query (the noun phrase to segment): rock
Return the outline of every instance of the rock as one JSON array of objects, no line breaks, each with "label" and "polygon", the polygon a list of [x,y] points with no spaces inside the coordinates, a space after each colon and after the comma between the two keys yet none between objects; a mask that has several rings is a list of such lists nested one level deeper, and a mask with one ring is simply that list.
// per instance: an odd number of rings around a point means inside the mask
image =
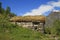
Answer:
[{"label": "rock", "polygon": [[52,12],[46,17],[45,26],[45,27],[49,27],[53,26],[54,21],[56,20],[60,20],[60,12]]}]

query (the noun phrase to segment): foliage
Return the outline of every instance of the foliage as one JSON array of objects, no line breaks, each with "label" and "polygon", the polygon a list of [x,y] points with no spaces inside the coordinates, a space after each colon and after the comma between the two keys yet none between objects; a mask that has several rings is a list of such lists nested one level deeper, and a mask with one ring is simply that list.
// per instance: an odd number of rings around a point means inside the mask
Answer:
[{"label": "foliage", "polygon": [[46,27],[46,29],[45,29],[47,33],[47,34],[51,34],[57,36],[55,35],[60,35],[60,20],[55,20],[52,27]]},{"label": "foliage", "polygon": [[9,14],[10,12],[10,7],[7,7],[6,9],[6,13]]},{"label": "foliage", "polygon": [[2,3],[0,1],[0,13],[2,13]]},{"label": "foliage", "polygon": [[3,15],[10,18],[14,16],[15,16],[17,15],[11,12],[11,8],[8,6],[6,7],[6,11],[3,7],[2,9],[2,3],[0,1],[0,15]]},{"label": "foliage", "polygon": [[51,31],[53,35],[54,34],[59,35],[60,33],[60,20],[56,20],[54,23]]}]

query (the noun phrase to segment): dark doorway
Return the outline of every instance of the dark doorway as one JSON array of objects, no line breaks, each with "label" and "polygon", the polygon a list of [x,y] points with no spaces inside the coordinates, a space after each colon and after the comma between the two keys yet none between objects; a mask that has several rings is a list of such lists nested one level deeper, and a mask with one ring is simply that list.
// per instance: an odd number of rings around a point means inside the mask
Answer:
[{"label": "dark doorway", "polygon": [[33,24],[37,25],[41,22],[33,22]]},{"label": "dark doorway", "polygon": [[37,30],[38,26],[40,22],[33,22],[32,21],[34,30]]}]

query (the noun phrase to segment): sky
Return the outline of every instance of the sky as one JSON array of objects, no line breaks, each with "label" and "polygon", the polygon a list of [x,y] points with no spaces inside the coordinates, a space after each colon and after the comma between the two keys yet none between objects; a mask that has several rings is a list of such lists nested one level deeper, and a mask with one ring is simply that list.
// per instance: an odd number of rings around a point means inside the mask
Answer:
[{"label": "sky", "polygon": [[0,0],[1,3],[2,1],[2,6],[5,10],[8,5],[11,9],[11,12],[15,13],[17,16],[26,16],[31,15],[29,16],[41,15],[45,15],[45,16],[49,15],[49,13],[53,12],[51,11],[56,11],[56,12],[60,11],[60,0]]}]

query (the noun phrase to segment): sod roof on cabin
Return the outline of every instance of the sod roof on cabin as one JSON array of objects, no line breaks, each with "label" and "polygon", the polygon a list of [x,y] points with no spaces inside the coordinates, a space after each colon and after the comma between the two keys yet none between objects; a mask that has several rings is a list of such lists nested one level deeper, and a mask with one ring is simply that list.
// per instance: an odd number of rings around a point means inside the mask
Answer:
[{"label": "sod roof on cabin", "polygon": [[14,17],[13,17],[9,20],[12,22],[45,22],[45,16],[16,16]]}]

